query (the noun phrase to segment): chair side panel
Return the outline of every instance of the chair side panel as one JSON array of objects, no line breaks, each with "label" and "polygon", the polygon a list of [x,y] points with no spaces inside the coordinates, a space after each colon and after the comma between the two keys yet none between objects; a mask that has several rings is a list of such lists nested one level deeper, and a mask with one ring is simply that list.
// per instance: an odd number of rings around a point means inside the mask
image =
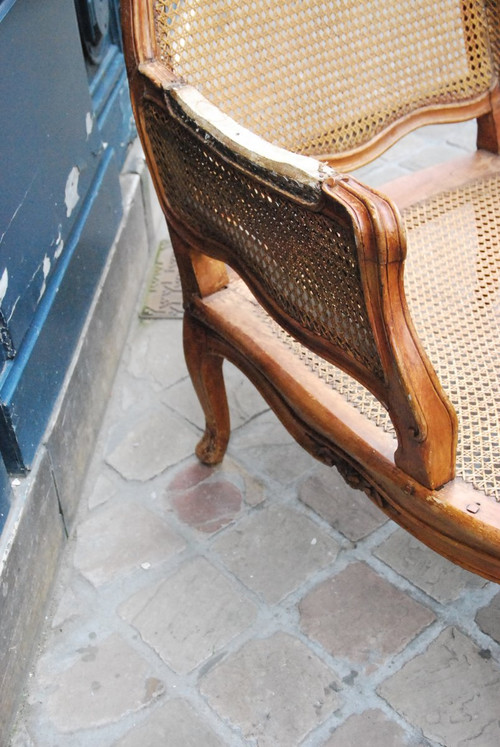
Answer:
[{"label": "chair side panel", "polygon": [[225,260],[250,283],[285,323],[287,318],[295,324],[294,332],[308,335],[331,352],[339,352],[357,369],[361,370],[380,394],[384,378],[366,307],[353,228],[346,216],[335,218],[317,212],[322,193],[315,194],[297,184],[289,184],[290,193],[285,195],[257,174],[249,174],[215,146],[208,135],[188,122],[184,123],[151,101],[146,101],[144,109],[146,131],[151,144],[165,196],[174,215],[199,235],[202,240],[218,244]]}]

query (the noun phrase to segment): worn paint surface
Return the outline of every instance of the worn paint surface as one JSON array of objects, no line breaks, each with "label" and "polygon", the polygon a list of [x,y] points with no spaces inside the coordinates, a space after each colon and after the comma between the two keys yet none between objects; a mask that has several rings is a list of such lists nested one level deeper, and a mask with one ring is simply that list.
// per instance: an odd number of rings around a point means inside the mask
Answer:
[{"label": "worn paint surface", "polygon": [[65,193],[64,200],[66,207],[66,216],[70,217],[80,198],[78,191],[78,186],[80,174],[80,170],[77,166],[73,166],[68,176],[65,187]]},{"label": "worn paint surface", "polygon": [[[8,174],[9,189],[4,191],[0,203],[0,271],[7,270],[8,284],[0,298],[0,311],[5,328],[0,343],[0,362],[19,354],[26,336],[33,324],[39,305],[48,292],[57,260],[62,259],[81,204],[91,185],[99,165],[102,145],[96,128],[87,133],[86,118],[92,106],[73,5],[60,0],[45,0],[43,4],[16,3],[0,24],[0,62],[2,73],[0,88],[3,105],[0,110],[0,131],[3,137],[0,152],[0,174]],[[23,65],[12,65],[11,61],[19,49],[23,49]],[[50,43],[55,28],[59,29],[57,45]]]},{"label": "worn paint surface", "polygon": [[87,112],[85,120],[87,138],[91,135],[93,128],[94,120],[93,116],[91,112]]},{"label": "worn paint surface", "polygon": [[[117,152],[124,154],[132,132],[130,111],[114,102],[126,101],[125,71],[120,50],[113,48],[102,74],[92,76],[91,82],[83,53],[74,3],[63,0],[46,0],[42,3],[23,2],[16,2],[8,14],[0,18],[0,91],[2,103],[0,110],[0,173],[8,178],[9,189],[3,191],[0,203],[0,449],[12,468],[17,459],[29,465],[47,423],[119,221],[121,209]],[[18,58],[22,49],[22,65],[12,65],[12,59]]]}]

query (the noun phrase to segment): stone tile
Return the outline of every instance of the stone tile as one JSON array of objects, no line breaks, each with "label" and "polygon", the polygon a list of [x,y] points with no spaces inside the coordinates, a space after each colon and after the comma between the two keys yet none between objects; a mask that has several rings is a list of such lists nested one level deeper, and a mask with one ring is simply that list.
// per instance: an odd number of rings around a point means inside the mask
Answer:
[{"label": "stone tile", "polygon": [[348,659],[353,663],[372,671],[392,656],[402,650],[411,640],[434,620],[434,615],[430,610],[415,601],[382,578],[363,562],[355,562],[337,575],[321,583],[306,596],[299,604],[302,630],[310,637],[318,641],[334,656]]},{"label": "stone tile", "polygon": [[441,603],[448,603],[457,599],[464,590],[483,587],[487,584],[485,580],[456,566],[427,547],[403,530],[398,529],[374,551],[374,554],[415,585]]},{"label": "stone tile", "polygon": [[339,727],[335,731],[329,739],[324,743],[323,747],[360,747],[365,744],[371,747],[402,747],[406,745],[416,747],[415,742],[410,740],[398,724],[389,720],[381,710],[375,709],[369,709],[360,714],[352,715]]},{"label": "stone tile", "polygon": [[285,507],[271,506],[242,519],[232,530],[227,532],[215,541],[214,548],[221,556],[227,567],[250,588],[263,596],[268,603],[275,603],[302,583],[313,573],[332,562],[337,556],[338,544],[306,517]]},{"label": "stone tile", "polygon": [[219,651],[231,640],[253,623],[256,615],[256,606],[219,572],[203,558],[198,558],[183,565],[177,572],[157,585],[145,589],[134,595],[119,608],[119,614],[137,629],[144,641],[150,645],[171,668],[180,673],[187,673]]},{"label": "stone tile", "polygon": [[168,489],[174,491],[179,491],[186,490],[193,487],[210,478],[220,470],[219,466],[213,467],[201,463],[196,458],[191,463],[180,469],[168,485]]},{"label": "stone tile", "polygon": [[148,412],[137,422],[131,425],[121,438],[118,443],[106,457],[106,462],[126,479],[131,480],[147,481],[193,453],[195,448],[198,437],[194,430],[175,414],[163,407],[159,407]]},{"label": "stone tile", "polygon": [[262,482],[245,472],[243,475],[245,483],[245,493],[244,498],[246,505],[254,507],[260,505],[265,501],[265,491]]},{"label": "stone tile", "polygon": [[162,392],[160,396],[160,401],[176,412],[182,417],[188,420],[195,425],[202,431],[205,426],[205,421],[203,411],[191,381],[188,376]]},{"label": "stone tile", "polygon": [[424,652],[413,659],[380,686],[379,692],[404,718],[419,728],[428,739],[452,747],[497,747],[500,743],[500,712],[499,703],[500,681],[500,666],[489,657],[489,652],[482,651],[468,638],[457,629],[447,628]]},{"label": "stone tile", "polygon": [[10,742],[8,747],[38,747],[29,733],[25,724],[20,724],[16,729],[14,734],[13,734]]},{"label": "stone tile", "polygon": [[240,430],[232,433],[229,448],[232,455],[247,468],[250,473],[256,475],[263,475],[267,479],[272,479],[284,485],[289,483],[311,468],[315,463],[314,459],[301,448],[290,436],[271,411],[259,416]]},{"label": "stone tile", "polygon": [[167,702],[155,710],[153,714],[142,724],[132,729],[123,737],[114,743],[113,747],[161,747],[168,745],[168,747],[220,747],[224,744],[193,708],[186,701],[178,699]]},{"label": "stone tile", "polygon": [[268,404],[256,388],[242,372],[238,368],[227,361],[224,361],[224,376],[226,384],[228,400],[230,409],[232,427],[236,428],[245,423],[259,414],[269,410]]},{"label": "stone tile", "polygon": [[205,675],[201,681],[201,690],[211,705],[223,719],[227,719],[241,729],[245,738],[256,740],[259,747],[282,745],[296,745],[315,727],[324,721],[330,714],[341,706],[341,699],[337,692],[341,686],[333,672],[322,662],[300,641],[285,633],[278,633],[264,640],[252,640]]},{"label": "stone tile", "polygon": [[[232,430],[237,428],[259,414],[269,409],[267,404],[258,391],[238,369],[225,360],[224,365],[224,376],[230,412]],[[204,418],[202,410],[190,379],[186,378],[162,393],[161,400],[170,407],[178,412],[200,428],[204,428]]]},{"label": "stone tile", "polygon": [[155,514],[136,504],[124,501],[106,505],[96,510],[78,526],[74,563],[75,567],[95,586],[99,586],[146,563],[155,565],[183,549],[185,545],[184,541],[177,535]]},{"label": "stone tile", "polygon": [[127,714],[135,712],[149,704],[164,692],[164,685],[152,672],[149,665],[117,634],[113,634],[106,639],[78,651],[78,659],[67,669],[54,678],[53,687],[47,698],[47,711],[52,722],[62,732],[92,728],[116,722]]},{"label": "stone tile", "polygon": [[111,401],[111,408],[112,415],[107,422],[114,423],[118,422],[124,412],[129,417],[135,413],[137,418],[145,411],[157,408],[159,399],[159,393],[151,384],[143,380],[134,378],[133,376],[124,372],[119,377],[115,383],[113,390],[113,397]]},{"label": "stone tile", "polygon": [[408,157],[401,160],[400,165],[405,168],[411,171],[415,171],[436,165],[454,159],[463,155],[462,151],[457,149],[457,147],[451,144],[435,142],[437,143],[425,145]]},{"label": "stone tile", "polygon": [[[436,125],[428,125],[419,132],[427,139],[451,144],[472,152],[476,151],[476,140],[477,126],[475,120],[465,121],[467,122]],[[457,152],[457,156],[462,155]]]},{"label": "stone tile", "polygon": [[188,376],[187,368],[185,362],[182,343],[182,320],[156,320],[152,322],[142,322],[136,329],[133,337],[129,345],[132,349],[128,351],[129,361],[127,369],[136,378],[145,380],[152,384],[157,391],[172,385]]},{"label": "stone tile", "polygon": [[88,508],[91,510],[104,503],[117,494],[117,487],[110,478],[109,476],[100,474],[97,479],[88,497]]},{"label": "stone tile", "polygon": [[226,456],[221,464],[210,467],[199,462],[195,457],[186,465],[182,466],[168,486],[168,491],[175,491],[186,490],[213,478],[222,480],[226,478],[235,484],[242,487],[244,500],[247,505],[256,506],[265,500],[263,483],[247,473],[237,462]]},{"label": "stone tile", "polygon": [[55,629],[59,628],[62,631],[63,626],[70,622],[82,617],[89,611],[87,601],[76,591],[72,587],[70,583],[64,590],[51,621],[51,627]]},{"label": "stone tile", "polygon": [[299,499],[311,508],[332,526],[353,542],[357,542],[388,521],[386,516],[368,498],[363,492],[349,488],[337,470],[320,465],[314,472],[299,488]]},{"label": "stone tile", "polygon": [[382,187],[383,192],[383,185],[388,182],[407,175],[409,171],[395,163],[381,159],[373,163],[368,164],[350,173],[357,179],[363,183],[375,187]]},{"label": "stone tile", "polygon": [[493,598],[489,604],[478,611],[475,618],[477,623],[483,632],[490,636],[498,643],[500,643],[500,593],[497,593]]},{"label": "stone tile", "polygon": [[179,491],[171,497],[170,502],[180,520],[189,526],[206,533],[212,533],[231,522],[240,511],[242,503],[242,495],[240,490],[233,484],[225,480],[214,480],[197,485],[189,490]]},{"label": "stone tile", "polygon": [[427,145],[432,145],[432,140],[423,136],[422,130],[417,130],[408,134],[399,140],[386,151],[382,157],[383,162],[387,162],[400,165],[408,157],[418,152]]}]

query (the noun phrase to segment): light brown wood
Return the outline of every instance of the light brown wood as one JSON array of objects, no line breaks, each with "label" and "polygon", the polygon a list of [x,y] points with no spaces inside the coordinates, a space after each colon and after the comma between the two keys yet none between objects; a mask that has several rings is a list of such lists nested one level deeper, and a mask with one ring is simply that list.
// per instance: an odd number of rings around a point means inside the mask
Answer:
[{"label": "light brown wood", "polygon": [[442,192],[452,190],[478,179],[482,179],[500,174],[500,159],[488,151],[477,151],[475,153],[424,169],[420,171],[398,178],[381,186],[379,190],[394,202],[401,211],[412,205]]},{"label": "light brown wood", "polygon": [[226,265],[222,262],[192,248],[182,235],[182,227],[178,232],[170,222],[169,232],[177,261],[181,279],[184,307],[189,306],[195,296],[207,296],[226,286],[229,281]]},{"label": "light brown wood", "polygon": [[[349,178],[332,189],[327,182],[323,189],[338,200],[344,199],[343,190],[347,191],[354,219],[365,222],[361,229],[364,240],[359,246],[359,264],[372,325],[384,368],[385,382],[384,391],[375,392],[386,405],[398,435],[398,448],[396,452],[396,464],[430,488],[440,487],[454,477],[454,456],[456,448],[457,426],[455,413],[440,387],[435,374],[414,330],[406,302],[403,281],[403,264],[407,246],[399,218],[391,203]],[[358,374],[359,380],[368,386],[369,382]]]},{"label": "light brown wood", "polygon": [[[406,235],[399,212],[416,202],[500,172],[498,152],[500,95],[496,78],[470,97],[414,107],[358,147],[320,157],[341,171],[367,162],[413,128],[426,124],[478,118],[478,154],[397,180],[378,192],[322,163],[276,148],[239,126],[183,80],[156,35],[152,0],[122,0],[123,35],[133,108],[148,164],[168,224],[181,278],[185,311],[184,338],[186,362],[206,418],[205,434],[196,451],[200,459],[212,465],[223,459],[229,436],[229,416],[222,374],[222,360],[229,359],[251,379],[298,443],[323,462],[337,467],[349,483],[365,491],[389,516],[446,557],[489,578],[500,580],[500,504],[454,475],[458,425],[456,415],[417,336],[405,298],[404,269],[407,249]],[[286,337],[277,335],[274,324],[309,350],[353,376],[387,408],[395,430],[395,438],[382,431],[324,382],[296,356]]]},{"label": "light brown wood", "polygon": [[[339,171],[346,172],[351,171],[372,161],[381,155],[404,136],[421,127],[432,124],[443,124],[463,121],[475,118],[481,118],[484,128],[490,130],[491,92],[486,92],[473,101],[449,106],[431,106],[417,110],[398,120],[374,138],[356,149],[339,153],[321,154],[317,156]],[[477,145],[492,151],[484,145]],[[490,143],[490,135],[487,139]]]},{"label": "light brown wood", "polygon": [[192,382],[202,406],[206,419],[204,436],[197,446],[196,451],[197,455],[202,462],[210,465],[219,463],[224,456],[229,438],[230,428],[229,412],[222,372],[223,356],[217,352],[217,346],[213,344],[213,340],[206,327],[198,322],[187,312],[184,319],[184,346],[186,361]]},{"label": "light brown wood", "polygon": [[477,145],[478,149],[483,149],[496,154],[500,154],[500,87],[497,85],[490,94],[490,104],[489,111],[478,117],[478,124]]}]

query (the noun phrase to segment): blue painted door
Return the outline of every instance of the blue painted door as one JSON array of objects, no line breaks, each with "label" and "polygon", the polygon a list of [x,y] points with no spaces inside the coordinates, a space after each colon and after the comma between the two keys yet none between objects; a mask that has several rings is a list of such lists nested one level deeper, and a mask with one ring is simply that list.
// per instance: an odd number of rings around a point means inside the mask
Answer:
[{"label": "blue painted door", "polygon": [[23,473],[30,467],[50,417],[122,214],[119,174],[133,130],[120,42],[116,0],[0,0],[0,236],[0,454],[9,473]]}]

